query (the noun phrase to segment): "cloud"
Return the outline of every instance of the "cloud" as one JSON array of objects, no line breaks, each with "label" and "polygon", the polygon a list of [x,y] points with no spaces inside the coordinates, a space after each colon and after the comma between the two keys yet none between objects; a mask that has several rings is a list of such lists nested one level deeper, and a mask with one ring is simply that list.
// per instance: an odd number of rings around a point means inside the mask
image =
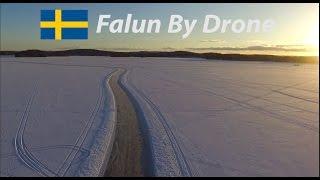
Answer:
[{"label": "cloud", "polygon": [[226,41],[222,40],[202,40],[199,42],[212,43],[223,43]]},{"label": "cloud", "polygon": [[165,50],[176,50],[176,48],[168,47],[165,47],[161,49]]},{"label": "cloud", "polygon": [[147,50],[149,49],[139,48],[130,48],[122,47],[124,48],[118,47],[120,48],[111,48],[108,50],[121,51],[142,51]]},{"label": "cloud", "polygon": [[284,48],[297,47],[303,47],[306,45],[297,44],[295,45],[276,45],[276,47]]},{"label": "cloud", "polygon": [[250,44],[256,44],[254,45],[259,44],[262,46],[265,46],[266,44],[266,42],[261,40],[257,40],[253,39],[254,40],[248,40],[247,43]]},{"label": "cloud", "polygon": [[250,46],[246,47],[212,47],[194,48],[186,48],[189,50],[218,50],[235,51],[293,51],[297,52],[306,51],[308,50],[305,48],[288,48],[276,46]]},{"label": "cloud", "polygon": [[58,47],[53,49],[56,50],[64,50],[77,49],[81,49],[81,47],[79,46],[69,46],[67,47]]},{"label": "cloud", "polygon": [[249,50],[257,50],[266,51],[264,50],[269,51],[306,51],[306,49],[304,48],[290,48],[286,47],[272,46],[250,46],[246,48]]}]

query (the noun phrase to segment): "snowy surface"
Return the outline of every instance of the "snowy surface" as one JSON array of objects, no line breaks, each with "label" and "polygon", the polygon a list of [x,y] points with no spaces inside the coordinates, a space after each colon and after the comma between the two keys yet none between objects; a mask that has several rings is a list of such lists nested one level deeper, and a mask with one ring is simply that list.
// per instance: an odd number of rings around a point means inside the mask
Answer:
[{"label": "snowy surface", "polygon": [[[151,128],[151,133],[156,144],[153,148],[159,150],[160,141],[173,146],[180,169],[176,174],[189,175],[212,176],[319,176],[319,90],[318,77],[319,71],[316,65],[297,65],[286,63],[240,62],[226,62],[222,61],[212,62],[201,61],[183,62],[175,61],[171,62],[163,61],[146,67],[135,67],[128,71],[127,84],[136,91],[136,96],[140,96],[148,108],[155,113],[154,122],[148,122]],[[171,167],[161,166],[168,159],[163,159],[163,152],[157,159],[158,151],[155,156],[159,166],[157,173],[164,176],[169,170],[174,170],[175,165]]]},{"label": "snowy surface", "polygon": [[69,66],[68,62],[72,58],[47,58],[43,59],[37,58],[32,58],[33,62],[59,62],[59,65],[27,63],[31,58],[17,59],[20,62],[11,62],[15,60],[11,58],[6,59],[2,58],[1,61],[1,176],[51,176],[98,175],[104,161],[112,135],[114,120],[114,104],[113,96],[104,84],[112,69],[103,67]]},{"label": "snowy surface", "polygon": [[[23,175],[38,176],[42,173],[46,175],[81,175],[90,176],[97,175],[102,165],[95,154],[107,153],[112,140],[113,116],[109,116],[113,111],[112,92],[102,83],[115,68],[121,67],[127,70],[121,81],[124,86],[137,101],[144,117],[143,122],[148,132],[148,139],[151,143],[155,174],[161,176],[319,176],[319,65],[285,63],[218,61],[207,61],[198,59],[78,57],[61,57],[57,58],[1,58],[1,176],[16,176]],[[20,154],[26,159],[28,163],[22,162]],[[85,124],[92,124],[89,130]],[[109,108],[110,112],[103,112]],[[80,134],[84,131],[86,136]],[[107,142],[101,140],[105,137]],[[32,167],[25,165],[30,163]]]}]

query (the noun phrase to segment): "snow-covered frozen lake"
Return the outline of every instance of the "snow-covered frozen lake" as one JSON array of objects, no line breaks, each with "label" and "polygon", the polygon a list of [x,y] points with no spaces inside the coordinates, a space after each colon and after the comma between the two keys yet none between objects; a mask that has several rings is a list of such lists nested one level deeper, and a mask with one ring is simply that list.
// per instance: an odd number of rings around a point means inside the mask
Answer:
[{"label": "snow-covered frozen lake", "polygon": [[159,176],[319,176],[319,65],[284,63],[221,61],[206,61],[201,59],[83,57],[17,58],[1,58],[1,176],[52,176],[99,175],[103,161],[101,155],[108,156],[108,147],[112,144],[114,104],[112,94],[105,81],[117,67],[125,68],[126,72],[121,79],[121,83],[138,103],[144,118],[142,120],[148,133],[148,139],[151,144],[154,173]]}]

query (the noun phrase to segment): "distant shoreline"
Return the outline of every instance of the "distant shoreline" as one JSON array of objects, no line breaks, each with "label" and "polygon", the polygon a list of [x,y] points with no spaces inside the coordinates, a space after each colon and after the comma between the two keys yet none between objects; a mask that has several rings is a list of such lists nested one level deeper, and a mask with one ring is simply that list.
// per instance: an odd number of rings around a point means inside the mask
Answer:
[{"label": "distant shoreline", "polygon": [[306,63],[319,64],[319,56],[284,56],[274,55],[252,54],[232,54],[210,53],[198,53],[186,51],[143,51],[127,52],[107,51],[91,49],[70,49],[72,50],[49,51],[35,50],[13,51],[0,51],[0,55],[4,56],[27,57],[42,57],[65,56],[95,56],[118,57],[164,57],[187,58],[202,58],[210,60],[219,60],[242,61],[253,61],[276,62],[283,62],[302,63]]}]

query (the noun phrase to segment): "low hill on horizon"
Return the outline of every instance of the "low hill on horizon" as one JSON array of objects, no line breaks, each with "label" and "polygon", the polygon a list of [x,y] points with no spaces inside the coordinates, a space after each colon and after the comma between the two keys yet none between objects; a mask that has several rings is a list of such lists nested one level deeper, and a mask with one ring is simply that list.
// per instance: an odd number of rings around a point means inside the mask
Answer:
[{"label": "low hill on horizon", "polygon": [[186,51],[144,51],[126,52],[108,51],[92,49],[70,49],[72,50],[49,51],[35,50],[13,51],[0,51],[0,55],[13,55],[16,57],[40,57],[63,56],[97,56],[120,57],[165,57],[188,58],[202,58],[210,60],[221,60],[244,61],[256,61],[279,62],[307,63],[319,63],[319,56],[285,56],[273,55],[251,54],[232,54],[210,53],[198,53]]}]

